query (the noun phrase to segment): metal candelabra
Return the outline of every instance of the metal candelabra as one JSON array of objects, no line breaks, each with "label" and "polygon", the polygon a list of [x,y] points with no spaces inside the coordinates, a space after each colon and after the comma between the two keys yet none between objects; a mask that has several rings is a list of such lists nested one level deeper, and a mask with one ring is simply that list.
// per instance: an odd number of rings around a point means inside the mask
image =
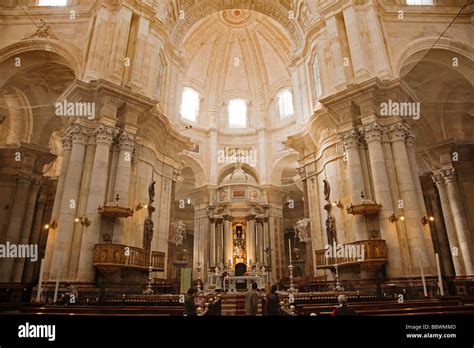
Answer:
[{"label": "metal candelabra", "polygon": [[289,293],[294,293],[295,291],[294,285],[293,282],[293,265],[291,264],[287,267],[289,268],[290,276],[290,288],[288,290]]}]

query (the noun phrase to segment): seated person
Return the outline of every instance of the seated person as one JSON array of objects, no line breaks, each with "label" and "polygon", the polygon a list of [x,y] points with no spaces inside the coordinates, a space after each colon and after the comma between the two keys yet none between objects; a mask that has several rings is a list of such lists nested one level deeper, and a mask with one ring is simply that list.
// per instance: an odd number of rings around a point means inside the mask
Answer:
[{"label": "seated person", "polygon": [[332,313],[332,316],[353,316],[357,315],[355,310],[354,309],[349,307],[347,303],[347,298],[346,296],[342,294],[338,296],[338,300],[339,304],[338,307],[336,307]]}]

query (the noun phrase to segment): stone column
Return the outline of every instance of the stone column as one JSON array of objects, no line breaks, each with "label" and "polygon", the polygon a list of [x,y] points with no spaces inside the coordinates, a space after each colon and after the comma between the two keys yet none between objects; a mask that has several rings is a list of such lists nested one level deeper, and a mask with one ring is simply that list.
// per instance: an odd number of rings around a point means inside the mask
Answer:
[{"label": "stone column", "polygon": [[[132,154],[134,149],[136,138],[135,136],[124,131],[118,136],[119,153],[115,175],[114,192],[114,197],[118,194],[120,198],[119,203],[122,206],[129,206],[129,191]],[[118,244],[124,244],[124,223],[123,219],[115,219],[114,224],[113,243]]]},{"label": "stone column", "polygon": [[[418,199],[420,211],[421,215],[427,217],[427,211],[425,203],[424,198],[423,192],[419,175],[418,164],[416,159],[415,146],[415,139],[414,135],[410,130],[406,134],[406,148],[410,166],[412,175],[412,179],[415,187],[416,193]],[[422,227],[426,246],[428,250],[428,255],[434,255],[434,248],[431,229],[430,228],[430,224],[423,224]]]},{"label": "stone column", "polygon": [[[38,193],[41,187],[40,183],[36,180],[32,185],[29,195],[28,202],[26,209],[23,225],[20,231],[20,237],[19,244],[28,244],[29,242],[32,225],[35,212],[36,205]],[[26,258],[17,258],[15,261],[15,265],[12,282],[21,282],[25,264]]]},{"label": "stone column", "polygon": [[255,264],[257,260],[257,256],[255,248],[256,243],[255,222],[255,216],[251,214],[251,215],[248,216],[248,227],[247,236],[248,240],[247,259],[252,260],[252,264]]},{"label": "stone column", "polygon": [[[365,192],[364,178],[359,150],[359,143],[360,133],[355,129],[354,129],[342,134],[341,137],[347,153],[347,157],[350,191],[352,204],[358,204],[361,200],[361,192]],[[366,226],[365,216],[361,215],[353,215],[354,225],[354,236],[356,241],[364,240],[368,239],[367,224]]]},{"label": "stone column", "polygon": [[454,223],[460,247],[461,255],[463,261],[466,274],[468,276],[474,275],[474,271],[472,261],[472,257],[470,248],[471,246],[471,242],[470,233],[464,208],[463,208],[457,180],[457,176],[454,168],[443,170],[442,175],[446,183],[447,193]]},{"label": "stone column", "polygon": [[218,163],[217,162],[218,157],[217,152],[217,131],[215,128],[211,128],[210,131],[210,135],[209,139],[210,139],[209,145],[210,163],[210,183],[213,185],[217,184],[217,167]]},{"label": "stone column", "polygon": [[256,223],[256,257],[260,265],[262,265],[264,261],[263,250],[263,222],[261,217],[259,217]]},{"label": "stone column", "polygon": [[365,138],[367,142],[370,161],[370,165],[373,175],[373,188],[375,196],[374,200],[382,204],[382,210],[379,214],[379,224],[382,239],[386,241],[388,252],[388,263],[386,267],[388,278],[395,278],[404,275],[400,254],[400,247],[396,225],[389,222],[389,217],[394,211],[391,195],[387,170],[385,166],[385,160],[381,141],[382,135],[382,129],[378,123],[374,122],[365,127]]},{"label": "stone column", "polygon": [[216,255],[217,265],[221,263],[222,262],[225,267],[224,258],[224,249],[223,228],[223,221],[222,217],[219,217],[215,219],[217,223],[216,230],[217,230],[216,235]]},{"label": "stone column", "polygon": [[52,258],[53,258],[50,273],[50,280],[54,280],[58,279],[65,280],[68,276],[68,268],[71,257],[73,234],[75,226],[75,220],[77,211],[80,186],[82,175],[85,151],[85,147],[90,132],[84,127],[77,124],[69,131],[72,137],[72,148],[64,186],[63,195],[59,212],[58,221],[58,230],[56,236],[56,241]]},{"label": "stone column", "polygon": [[[46,206],[46,202],[42,196],[37,202],[36,206],[35,213],[30,236],[29,243],[34,245],[38,245],[38,250],[40,247],[40,236],[43,229],[43,224],[44,211]],[[26,260],[25,269],[23,273],[22,282],[28,283],[33,281],[33,272],[35,268],[35,264],[30,261],[32,260]],[[41,262],[39,251],[38,252],[38,258],[37,263]]]},{"label": "stone column", "polygon": [[[62,138],[63,154],[63,160],[58,181],[52,212],[51,217],[51,222],[53,221],[57,222],[59,209],[63,198],[64,185],[69,165],[70,158],[72,146],[72,138],[68,131],[66,131]],[[44,279],[45,281],[50,279],[50,275],[52,260],[53,253],[56,240],[57,228],[50,227],[48,232],[48,236],[46,245],[44,267]]]},{"label": "stone column", "polygon": [[216,265],[216,221],[214,217],[211,217],[209,221],[210,221],[210,238],[209,253],[210,267],[215,267]]},{"label": "stone column", "polygon": [[99,124],[96,128],[94,132],[96,139],[96,146],[92,170],[88,197],[85,212],[86,216],[91,222],[90,226],[83,226],[83,236],[80,245],[75,245],[75,253],[79,253],[78,258],[70,266],[70,272],[71,276],[75,276],[77,281],[93,282],[94,276],[94,270],[92,265],[93,259],[94,246],[99,242],[101,233],[101,217],[98,213],[98,207],[104,205],[105,201],[108,168],[110,151],[110,147],[118,132],[115,128]]},{"label": "stone column", "polygon": [[[28,175],[20,174],[17,179],[17,187],[11,209],[12,210],[6,236],[6,242],[13,244],[18,244],[20,239],[20,235],[25,215],[25,212],[28,201],[28,195],[32,182],[32,178]],[[2,263],[0,275],[0,282],[12,282],[13,270],[15,260],[14,258],[5,258]]]},{"label": "stone column", "polygon": [[268,214],[265,214],[265,215],[263,219],[263,244],[264,252],[263,257],[264,257],[262,261],[264,266],[268,266],[269,261],[268,258],[269,248],[270,250],[269,243],[269,239],[270,241],[269,234],[269,219]]},{"label": "stone column", "polygon": [[417,194],[412,176],[410,164],[405,143],[406,133],[407,129],[403,124],[399,123],[390,127],[391,134],[392,150],[400,195],[403,202],[403,214],[405,218],[404,223],[407,229],[408,244],[409,244],[412,269],[413,269],[416,275],[422,274],[419,268],[420,256],[423,267],[426,267],[429,273],[433,273],[432,264],[433,264],[432,255],[429,255],[421,223],[421,216]]},{"label": "stone column", "polygon": [[224,215],[223,228],[224,251],[224,258],[225,262],[224,266],[228,266],[229,259],[233,260],[232,253],[232,249],[233,235],[232,228],[231,215]]},{"label": "stone column", "polygon": [[452,252],[454,247],[459,250],[459,244],[449,202],[448,193],[447,194],[446,184],[441,174],[442,173],[435,173],[432,177],[433,181],[437,187],[440,199],[445,226],[446,232],[448,237],[449,243],[451,249],[451,253],[456,276],[465,275],[465,271],[463,263],[462,257],[458,256],[454,256]]}]

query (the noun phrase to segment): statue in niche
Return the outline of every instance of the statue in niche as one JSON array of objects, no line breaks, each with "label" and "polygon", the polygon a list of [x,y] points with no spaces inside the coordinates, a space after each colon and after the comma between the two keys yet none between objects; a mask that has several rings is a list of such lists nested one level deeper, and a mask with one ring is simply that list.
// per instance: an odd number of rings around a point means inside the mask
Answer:
[{"label": "statue in niche", "polygon": [[143,247],[144,250],[150,250],[152,238],[153,236],[153,222],[151,218],[149,217],[148,216],[145,220],[144,227]]},{"label": "statue in niche", "polygon": [[155,192],[155,180],[152,180],[151,184],[150,184],[148,189],[149,197],[149,201],[150,203],[154,202]]},{"label": "statue in niche", "polygon": [[327,239],[329,244],[331,244],[334,242],[332,241],[337,241],[336,230],[336,221],[334,217],[330,215],[328,215],[328,217],[326,220],[326,225]]},{"label": "statue in niche", "polygon": [[323,180],[324,186],[324,192],[325,200],[328,202],[330,202],[330,186],[328,181],[327,180]]},{"label": "statue in niche", "polygon": [[182,223],[184,222],[180,220],[176,222],[174,227],[175,229],[174,238],[173,242],[174,242],[176,246],[184,244],[183,243],[183,241],[186,237],[186,228],[184,223]]},{"label": "statue in niche", "polygon": [[297,233],[297,236],[301,242],[305,242],[310,240],[306,229],[308,224],[309,224],[310,220],[309,218],[305,218],[298,220],[296,223],[295,229]]}]

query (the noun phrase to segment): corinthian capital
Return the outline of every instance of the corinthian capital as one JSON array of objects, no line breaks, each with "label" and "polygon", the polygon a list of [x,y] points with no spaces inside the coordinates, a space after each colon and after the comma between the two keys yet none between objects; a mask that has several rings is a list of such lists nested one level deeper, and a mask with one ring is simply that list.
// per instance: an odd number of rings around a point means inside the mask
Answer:
[{"label": "corinthian capital", "polygon": [[116,137],[119,131],[115,128],[103,125],[104,124],[99,124],[96,128],[93,133],[96,137],[96,142],[102,142],[104,143],[111,144],[112,142]]},{"label": "corinthian capital", "polygon": [[134,149],[135,144],[137,140],[136,136],[125,131],[122,131],[117,138],[120,149],[123,149],[131,151]]},{"label": "corinthian capital", "polygon": [[360,140],[360,136],[361,136],[359,132],[356,128],[354,128],[350,130],[341,134],[340,137],[343,143],[346,147],[357,147],[359,144]]},{"label": "corinthian capital", "polygon": [[64,150],[71,150],[72,146],[72,138],[71,134],[67,133],[66,133],[62,136],[61,141],[62,145]]},{"label": "corinthian capital", "polygon": [[450,169],[442,170],[441,174],[443,178],[446,183],[455,182],[457,177],[457,174],[455,169],[453,168],[448,168]]},{"label": "corinthian capital", "polygon": [[407,128],[404,124],[400,123],[398,123],[396,124],[391,126],[389,130],[390,130],[391,140],[394,141],[405,141],[406,138]]},{"label": "corinthian capital", "polygon": [[431,177],[433,181],[436,185],[437,187],[441,187],[445,185],[445,182],[441,173],[437,173],[439,174],[433,174]]},{"label": "corinthian capital", "polygon": [[365,126],[364,131],[365,138],[367,142],[376,141],[381,141],[382,131],[382,127],[377,123],[375,122]]},{"label": "corinthian capital", "polygon": [[83,126],[78,124],[73,124],[68,130],[68,136],[70,136],[73,144],[79,143],[80,144],[86,144],[89,136],[90,132],[87,128]]},{"label": "corinthian capital", "polygon": [[409,130],[406,133],[406,145],[409,147],[413,147],[415,144],[415,136],[413,132]]}]

